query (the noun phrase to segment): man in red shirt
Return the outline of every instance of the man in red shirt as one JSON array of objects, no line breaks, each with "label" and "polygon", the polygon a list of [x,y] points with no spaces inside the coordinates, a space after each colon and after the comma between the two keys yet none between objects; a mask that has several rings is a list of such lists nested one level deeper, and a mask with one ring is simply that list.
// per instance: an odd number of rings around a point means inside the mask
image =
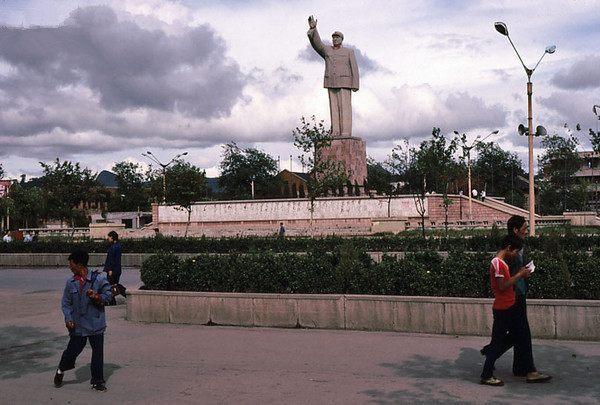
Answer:
[{"label": "man in red shirt", "polygon": [[[518,326],[518,315],[515,309],[515,298],[514,285],[522,278],[529,276],[530,270],[524,267],[511,277],[509,267],[506,262],[512,261],[519,253],[523,246],[523,240],[513,235],[508,235],[502,241],[501,248],[493,259],[490,266],[490,282],[494,296],[492,337],[486,353],[486,358],[481,377],[481,384],[496,386],[504,385],[503,381],[493,376],[495,361],[503,354],[503,339],[508,332],[516,336],[516,330]],[[549,380],[551,376],[546,376],[536,372],[534,367],[532,363],[525,371],[529,374],[536,373],[535,382],[544,382]]]}]

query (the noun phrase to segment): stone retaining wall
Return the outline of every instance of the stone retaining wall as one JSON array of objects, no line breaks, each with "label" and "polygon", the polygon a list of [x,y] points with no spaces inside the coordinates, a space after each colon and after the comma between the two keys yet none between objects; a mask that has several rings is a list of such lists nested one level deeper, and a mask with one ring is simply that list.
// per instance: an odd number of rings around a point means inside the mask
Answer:
[{"label": "stone retaining wall", "polygon": [[[436,297],[294,294],[256,294],[144,291],[130,291],[127,300],[127,319],[131,321],[265,327],[336,329],[422,333],[490,336],[492,322],[491,299]],[[556,300],[528,300],[528,314],[533,336],[538,338],[600,341],[600,301]]]}]

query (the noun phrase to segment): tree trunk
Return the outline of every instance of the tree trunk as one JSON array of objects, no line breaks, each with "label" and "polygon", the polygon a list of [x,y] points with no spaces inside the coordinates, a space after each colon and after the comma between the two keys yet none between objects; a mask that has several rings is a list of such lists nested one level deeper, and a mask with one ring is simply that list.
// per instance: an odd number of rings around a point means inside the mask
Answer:
[{"label": "tree trunk", "polygon": [[311,237],[314,237],[314,228],[313,224],[314,212],[314,198],[310,200],[310,209],[309,207],[310,215],[310,219],[309,223],[310,233]]},{"label": "tree trunk", "polygon": [[186,226],[185,231],[184,237],[187,237],[188,231],[189,226],[191,221],[191,208],[189,209],[187,209],[188,214]]}]

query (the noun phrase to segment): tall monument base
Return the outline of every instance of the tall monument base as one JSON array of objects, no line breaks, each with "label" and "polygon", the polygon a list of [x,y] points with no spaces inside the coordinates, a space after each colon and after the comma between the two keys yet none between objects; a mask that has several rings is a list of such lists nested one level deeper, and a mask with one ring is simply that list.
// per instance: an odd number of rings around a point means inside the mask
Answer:
[{"label": "tall monument base", "polygon": [[366,142],[360,138],[356,137],[343,137],[339,138],[333,138],[331,146],[323,149],[321,153],[323,158],[329,159],[334,161],[343,163],[348,177],[352,185],[358,184],[361,188],[361,193],[365,193],[362,187],[366,183],[367,177],[367,165]]}]

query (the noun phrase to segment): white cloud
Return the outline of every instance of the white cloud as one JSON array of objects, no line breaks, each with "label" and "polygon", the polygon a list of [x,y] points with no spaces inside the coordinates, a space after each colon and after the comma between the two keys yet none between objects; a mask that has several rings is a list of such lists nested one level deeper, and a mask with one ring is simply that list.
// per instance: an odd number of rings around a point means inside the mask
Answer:
[{"label": "white cloud", "polygon": [[[498,2],[477,1],[371,2],[349,0],[343,4],[308,0],[293,2],[206,2],[145,0],[73,1],[32,0],[14,5],[1,19],[13,26],[60,25],[76,7],[107,3],[115,12],[120,24],[136,30],[116,29],[104,54],[93,54],[89,44],[62,59],[48,59],[52,50],[68,48],[60,37],[53,46],[15,48],[10,55],[21,55],[20,62],[0,63],[0,96],[1,156],[10,172],[31,171],[37,160],[59,156],[83,161],[97,170],[151,147],[166,154],[184,149],[194,153],[195,162],[215,172],[219,162],[220,144],[232,140],[260,146],[281,156],[294,154],[291,133],[301,115],[315,115],[328,121],[327,93],[322,87],[323,63],[309,63],[296,57],[307,45],[307,16],[315,13],[322,33],[339,30],[375,63],[389,70],[387,74],[374,70],[361,78],[361,90],[353,95],[355,134],[369,141],[369,153],[381,159],[396,138],[411,137],[416,140],[429,134],[432,126],[474,134],[500,128],[504,148],[519,150],[525,145],[514,129],[525,120],[525,75],[508,41],[493,30],[493,21],[505,21],[518,48],[527,63],[534,64],[548,42],[558,44],[558,52],[546,58],[534,76],[534,120],[552,129],[563,121],[592,125],[591,105],[599,103],[589,83],[596,76],[583,62],[590,51],[587,44],[597,43],[600,33],[594,29],[600,16],[596,1],[569,3],[556,0],[545,2],[544,6],[513,0]],[[191,33],[202,31],[206,24],[214,30],[213,45],[228,66],[238,67],[232,93],[217,86],[204,86],[209,97],[202,99],[188,82],[202,83],[210,69],[185,70],[185,58],[202,49]],[[160,48],[160,41],[149,48],[162,49],[163,60],[142,64],[138,56],[147,57],[144,46],[126,48],[126,52],[111,56],[118,43],[139,43],[131,32],[157,33],[158,37],[177,39]],[[73,55],[107,63],[105,71],[82,65]],[[52,71],[52,63],[35,64],[39,61],[59,60],[66,69]],[[173,53],[183,64],[169,66]],[[89,21],[82,32],[94,32]],[[36,73],[36,66],[51,70]],[[162,75],[160,66],[168,66]]]}]

